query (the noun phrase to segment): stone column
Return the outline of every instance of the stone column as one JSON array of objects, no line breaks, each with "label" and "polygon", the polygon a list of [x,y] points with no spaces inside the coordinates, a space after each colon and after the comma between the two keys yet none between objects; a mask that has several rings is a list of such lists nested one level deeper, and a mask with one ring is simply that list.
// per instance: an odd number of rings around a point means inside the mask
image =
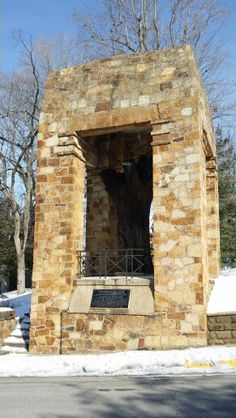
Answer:
[{"label": "stone column", "polygon": [[153,124],[152,134],[153,140],[153,200],[154,222],[154,289],[155,311],[162,314],[162,327],[166,329],[168,338],[168,329],[170,334],[181,336],[181,342],[175,339],[173,345],[206,345],[206,294],[208,270],[207,265],[206,218],[206,181],[205,158],[201,140],[201,133],[197,123],[191,121],[187,125],[181,121],[159,120]]},{"label": "stone column", "polygon": [[61,312],[68,308],[70,296],[77,270],[77,250],[82,247],[83,227],[84,172],[84,162],[81,150],[78,143],[76,135],[70,134],[58,138],[56,134],[40,134],[39,142],[36,199],[34,266],[33,270],[31,322],[30,339],[30,351],[34,353],[60,353],[61,322],[60,322]]},{"label": "stone column", "polygon": [[219,213],[218,190],[218,177],[217,173],[216,162],[214,158],[211,159],[206,162],[207,176],[207,230],[208,252],[208,258],[209,274],[210,278],[214,278],[218,276],[220,271],[220,246],[219,223]]}]

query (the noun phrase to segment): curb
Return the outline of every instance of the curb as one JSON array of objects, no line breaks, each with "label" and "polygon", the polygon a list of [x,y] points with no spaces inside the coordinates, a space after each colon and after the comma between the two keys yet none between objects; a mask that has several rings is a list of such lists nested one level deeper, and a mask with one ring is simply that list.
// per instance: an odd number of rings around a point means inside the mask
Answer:
[{"label": "curb", "polygon": [[224,366],[226,365],[232,367],[236,367],[236,360],[232,359],[230,360],[220,360],[219,363],[220,365],[224,365]]},{"label": "curb", "polygon": [[214,364],[210,362],[208,363],[189,363],[187,360],[184,364],[185,367],[190,368],[210,368],[214,366]]},{"label": "curb", "polygon": [[184,362],[184,366],[190,369],[202,368],[203,369],[208,369],[218,365],[219,366],[225,366],[232,367],[236,367],[236,359],[227,359],[225,360],[221,360],[214,362],[212,361],[204,363],[191,363],[187,361]]}]

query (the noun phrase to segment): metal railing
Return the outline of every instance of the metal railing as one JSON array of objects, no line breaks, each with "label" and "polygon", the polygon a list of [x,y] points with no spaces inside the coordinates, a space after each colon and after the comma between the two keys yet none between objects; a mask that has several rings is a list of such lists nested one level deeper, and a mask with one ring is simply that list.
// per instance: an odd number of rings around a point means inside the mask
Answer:
[{"label": "metal railing", "polygon": [[92,276],[101,277],[119,276],[132,277],[136,274],[140,274],[143,272],[144,262],[144,249],[103,249],[92,252],[83,250],[78,252],[78,262],[79,266],[78,277],[88,277]]}]

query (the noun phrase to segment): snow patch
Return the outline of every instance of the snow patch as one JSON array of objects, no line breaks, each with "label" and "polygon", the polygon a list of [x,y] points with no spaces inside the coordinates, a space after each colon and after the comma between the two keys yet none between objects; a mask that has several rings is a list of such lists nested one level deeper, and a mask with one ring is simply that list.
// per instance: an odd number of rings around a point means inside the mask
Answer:
[{"label": "snow patch", "polygon": [[[222,363],[225,359],[228,363],[236,358],[236,347],[205,347],[192,349],[164,351],[143,351],[123,352],[108,354],[90,355],[76,355],[70,356],[64,355],[46,356],[23,354],[23,350],[19,349],[18,353],[22,353],[19,359],[19,354],[7,354],[0,357],[0,377],[21,376],[41,376],[45,377],[62,376],[114,376],[131,375],[135,376],[148,375],[164,375],[200,373],[200,374],[223,373],[236,373],[236,368]],[[211,366],[203,368],[203,364]]]},{"label": "snow patch", "polygon": [[210,296],[207,310],[207,314],[211,315],[215,314],[219,314],[236,313],[236,297],[235,299],[236,291],[236,272],[234,271],[227,274],[222,274],[217,278],[215,279],[215,283],[212,291]]},{"label": "snow patch", "polygon": [[17,295],[17,291],[7,292],[9,293],[3,293],[0,297],[0,307],[7,307],[11,308],[15,310],[17,316],[22,317],[23,317],[25,313],[29,313],[30,309],[31,301],[31,289],[27,289],[25,293],[21,295]]},{"label": "snow patch", "polygon": [[15,311],[11,308],[5,307],[0,307],[0,313],[3,312],[10,312]]}]

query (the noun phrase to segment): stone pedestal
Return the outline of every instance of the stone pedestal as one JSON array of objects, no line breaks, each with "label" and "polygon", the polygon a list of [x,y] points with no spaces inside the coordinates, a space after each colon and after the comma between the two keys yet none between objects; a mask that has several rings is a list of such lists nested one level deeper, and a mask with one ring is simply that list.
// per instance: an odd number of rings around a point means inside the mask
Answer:
[{"label": "stone pedestal", "polygon": [[[71,313],[119,314],[134,315],[148,315],[154,313],[154,307],[153,294],[151,289],[153,282],[153,278],[136,277],[130,278],[116,277],[112,277],[104,279],[100,278],[92,277],[91,278],[87,277],[87,278],[77,280],[71,296],[68,312]],[[94,290],[111,290],[111,292],[115,290],[129,290],[129,300],[127,309],[118,308],[108,308],[97,307],[95,308],[91,307],[92,297]]]}]

